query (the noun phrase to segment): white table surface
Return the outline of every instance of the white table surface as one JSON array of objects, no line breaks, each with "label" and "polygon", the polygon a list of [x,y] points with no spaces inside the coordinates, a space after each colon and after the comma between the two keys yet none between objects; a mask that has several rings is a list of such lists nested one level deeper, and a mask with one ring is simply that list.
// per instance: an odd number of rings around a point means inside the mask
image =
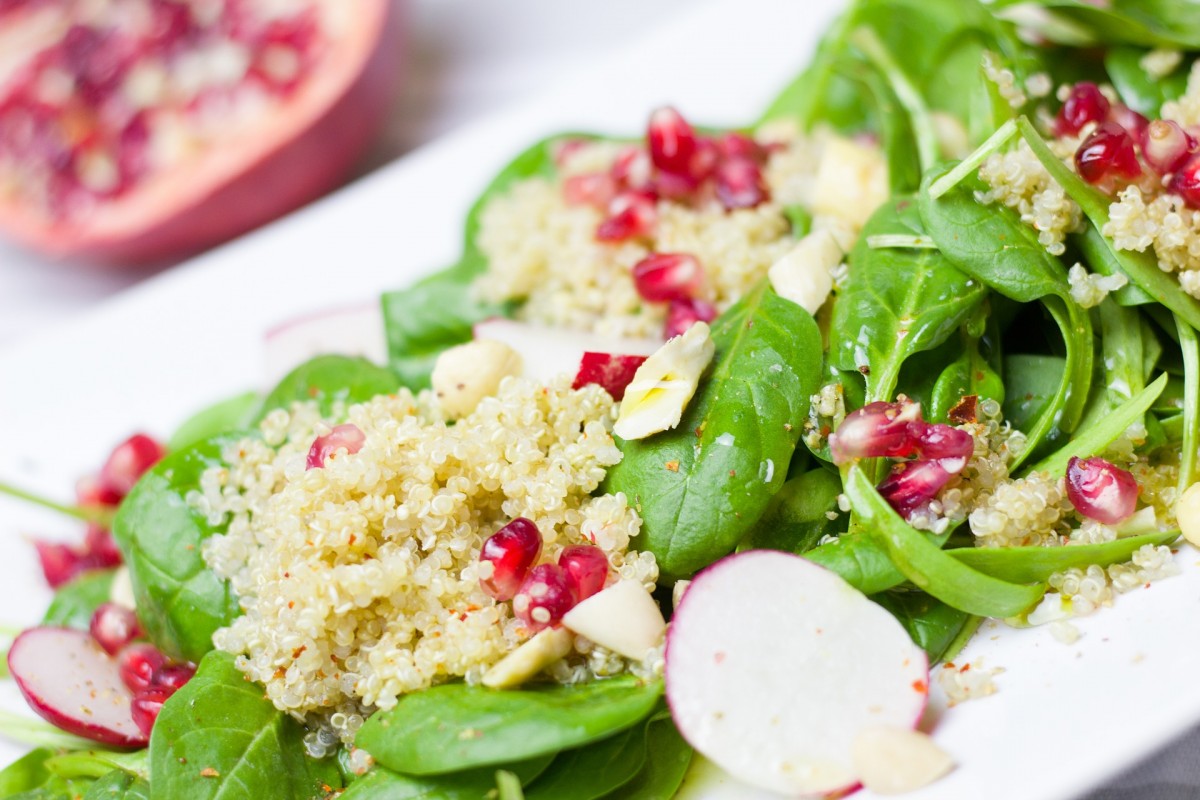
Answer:
[{"label": "white table surface", "polygon": [[[396,111],[379,144],[368,157],[362,171],[389,162],[456,127],[552,85],[569,81],[571,73],[588,65],[694,7],[685,0],[607,0],[603,3],[551,0],[408,0],[408,45],[407,74],[396,102]],[[50,263],[0,242],[0,351],[15,343],[37,337],[146,278],[153,273],[111,271]],[[1200,727],[1189,737],[1125,774],[1085,800],[1191,800],[1200,797]]]}]

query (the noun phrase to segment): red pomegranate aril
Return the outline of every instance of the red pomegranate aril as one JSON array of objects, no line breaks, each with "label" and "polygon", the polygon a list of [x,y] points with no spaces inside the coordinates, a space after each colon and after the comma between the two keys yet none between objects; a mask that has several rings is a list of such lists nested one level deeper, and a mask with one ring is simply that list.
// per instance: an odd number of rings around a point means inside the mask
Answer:
[{"label": "red pomegranate aril", "polygon": [[147,643],[131,644],[117,656],[120,662],[120,674],[122,680],[130,690],[136,693],[146,691],[151,685],[151,681],[155,673],[167,663],[167,659],[154,645]]},{"label": "red pomegranate aril", "polygon": [[56,589],[78,576],[85,569],[82,563],[82,558],[75,548],[65,544],[42,541],[35,541],[34,544],[45,580],[50,587]]},{"label": "red pomegranate aril", "polygon": [[79,480],[76,485],[76,499],[78,504],[84,506],[96,506],[115,507],[122,501],[123,495],[119,493],[112,487],[102,485],[97,476],[87,476]]},{"label": "red pomegranate aril", "polygon": [[1102,458],[1095,457],[1086,459],[1072,457],[1068,463],[1066,478],[1067,497],[1081,515],[1109,525],[1116,524],[1128,518],[1135,512],[1139,486],[1131,473]]},{"label": "red pomegranate aril", "polygon": [[571,545],[564,548],[559,557],[558,564],[565,571],[577,601],[581,601],[595,594],[603,588],[607,578],[609,566],[606,555],[598,546],[586,545]]},{"label": "red pomegranate aril", "polygon": [[651,185],[655,193],[660,197],[676,201],[685,202],[693,199],[701,185],[701,181],[688,174],[658,171],[652,181]]},{"label": "red pomegranate aril", "polygon": [[906,461],[895,465],[890,473],[877,488],[881,496],[900,514],[907,519],[930,502],[952,477],[937,461]]},{"label": "red pomegranate aril", "polygon": [[1195,154],[1187,158],[1169,180],[1167,187],[1170,192],[1180,196],[1188,206],[1194,209],[1200,209],[1200,154]]},{"label": "red pomegranate aril", "polygon": [[168,663],[161,666],[152,673],[149,684],[151,688],[163,690],[172,694],[187,683],[195,675],[196,667],[188,663]]},{"label": "red pomegranate aril", "polygon": [[572,583],[566,571],[557,564],[541,564],[532,569],[513,599],[513,609],[516,616],[531,630],[535,632],[558,624],[562,618],[579,601],[574,592]]},{"label": "red pomegranate aril", "polygon": [[645,300],[651,302],[666,302],[694,297],[703,284],[704,276],[703,270],[698,260],[692,255],[685,253],[652,253],[634,265],[632,272],[633,278],[638,294]]},{"label": "red pomegranate aril", "polygon": [[840,465],[856,459],[883,457],[906,457],[916,452],[919,437],[925,426],[921,419],[920,404],[908,402],[892,403],[877,401],[868,404],[848,414],[829,438],[829,444],[834,463]]},{"label": "red pomegranate aril", "polygon": [[651,159],[655,167],[668,172],[689,175],[692,165],[691,160],[696,148],[696,133],[677,110],[669,107],[663,107],[653,112],[648,123],[647,138]]},{"label": "red pomegranate aril", "polygon": [[1173,172],[1197,149],[1197,141],[1174,121],[1164,120],[1154,120],[1147,128],[1141,140],[1143,157],[1148,165],[1160,175]]},{"label": "red pomegranate aril", "polygon": [[90,524],[87,527],[82,551],[83,559],[91,568],[102,568],[119,566],[123,561],[120,551],[110,531],[98,525]]},{"label": "red pomegranate aril", "polygon": [[1135,141],[1141,142],[1150,122],[1145,116],[1123,104],[1118,103],[1112,106],[1108,115],[1108,120],[1119,125],[1132,135]]},{"label": "red pomegranate aril", "polygon": [[633,238],[644,238],[651,234],[657,222],[657,209],[654,195],[645,192],[627,191],[618,194],[609,206],[609,215],[598,227],[596,233],[597,240],[607,242],[624,241]]},{"label": "red pomegranate aril", "polygon": [[956,474],[964,468],[974,452],[974,440],[970,433],[941,423],[917,426],[916,437],[916,451],[919,459],[936,460],[948,473]]},{"label": "red pomegranate aril", "polygon": [[651,189],[653,174],[653,165],[650,159],[650,155],[644,147],[637,145],[630,145],[619,152],[611,169],[611,174],[613,178],[622,189],[631,189],[639,191],[645,191]]},{"label": "red pomegranate aril", "polygon": [[556,165],[560,168],[564,167],[571,159],[575,155],[589,144],[588,140],[576,138],[568,138],[555,143],[554,146],[554,160]]},{"label": "red pomegranate aril", "polygon": [[62,42],[62,50],[67,70],[74,76],[76,90],[89,105],[97,106],[105,102],[117,89],[134,57],[132,42],[114,30],[102,31],[85,25],[75,24],[67,31]]},{"label": "red pomegranate aril", "polygon": [[606,390],[614,400],[621,401],[628,386],[632,381],[637,369],[646,361],[646,356],[636,355],[626,355],[592,352],[584,352],[572,388],[579,389],[588,384],[596,384]]},{"label": "red pomegranate aril", "polygon": [[714,177],[716,195],[725,209],[730,210],[755,207],[768,199],[769,195],[761,170],[757,163],[747,158],[732,158],[721,163],[717,166]]},{"label": "red pomegranate aril", "polygon": [[683,334],[698,322],[710,322],[716,318],[717,310],[711,303],[695,298],[687,298],[672,300],[668,306],[663,335],[663,339],[670,339]]},{"label": "red pomegranate aril", "polygon": [[564,182],[564,198],[569,205],[589,205],[603,210],[608,208],[617,191],[617,181],[608,173],[585,173],[568,177]]},{"label": "red pomegranate aril", "polygon": [[123,497],[127,495],[143,474],[155,465],[165,454],[165,448],[154,439],[144,434],[135,434],[115,448],[99,472],[98,481],[103,491],[115,493]]},{"label": "red pomegranate aril", "polygon": [[1125,129],[1112,122],[1105,122],[1095,129],[1080,146],[1075,155],[1075,163],[1080,176],[1090,183],[1096,184],[1110,178],[1136,179],[1143,173],[1135,152],[1133,139]]},{"label": "red pomegranate aril", "polygon": [[535,523],[525,518],[517,517],[487,539],[481,548],[480,561],[492,563],[492,576],[480,580],[483,590],[490,596],[499,601],[506,601],[513,598],[529,575],[540,554],[542,546],[542,537]]},{"label": "red pomegranate aril", "polygon": [[149,736],[162,707],[173,693],[163,689],[149,689],[135,693],[130,705],[131,716],[140,731]]},{"label": "red pomegranate aril", "polygon": [[736,132],[728,132],[719,136],[715,141],[716,148],[720,159],[724,160],[736,158],[745,158],[760,164],[766,161],[767,150],[748,135]]},{"label": "red pomegranate aril", "polygon": [[365,435],[356,425],[348,423],[335,426],[330,433],[316,438],[311,446],[306,458],[306,470],[322,468],[326,465],[328,458],[340,449],[344,449],[347,454],[354,454],[360,451],[365,442]]},{"label": "red pomegranate aril", "polygon": [[1089,123],[1102,121],[1107,118],[1110,108],[1110,103],[1096,84],[1089,82],[1080,82],[1074,86],[1058,113],[1056,121],[1056,132],[1058,136],[1076,135]]},{"label": "red pomegranate aril", "polygon": [[114,655],[142,635],[136,615],[131,609],[109,602],[99,606],[93,614],[88,631],[99,645],[110,655]]}]

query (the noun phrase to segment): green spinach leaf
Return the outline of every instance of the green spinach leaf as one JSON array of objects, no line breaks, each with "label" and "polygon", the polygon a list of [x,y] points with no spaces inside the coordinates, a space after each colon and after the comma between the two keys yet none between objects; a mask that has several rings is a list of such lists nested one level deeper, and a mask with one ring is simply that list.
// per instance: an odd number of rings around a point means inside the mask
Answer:
[{"label": "green spinach leaf", "polygon": [[819,331],[811,316],[796,304],[781,298],[764,282],[715,321],[711,334],[717,350],[710,376],[702,381],[676,429],[638,441],[621,441],[622,461],[607,473],[605,492],[624,492],[642,513],[644,547],[654,553],[664,577],[683,578],[731,551],[763,514],[772,495],[782,486],[820,376],[822,348]]},{"label": "green spinach leaf", "polygon": [[658,703],[662,690],[661,683],[646,683],[628,676],[601,680],[575,686],[549,685],[509,691],[496,691],[460,683],[442,685],[402,697],[394,708],[374,714],[362,727],[355,741],[389,769],[415,775],[434,775],[522,760],[585,745],[626,730],[646,717]]},{"label": "green spinach leaf", "polygon": [[924,593],[907,590],[894,590],[875,595],[871,599],[890,612],[908,632],[913,641],[927,653],[931,664],[936,664],[950,656],[948,654],[965,631],[972,631],[978,618],[950,606]]},{"label": "green spinach leaf", "polygon": [[643,768],[647,758],[647,724],[635,725],[606,739],[561,753],[547,771],[525,790],[525,800],[596,800],[625,785]]},{"label": "green spinach leaf", "polygon": [[[824,536],[844,532],[848,515],[839,513],[837,499],[842,489],[841,481],[838,475],[827,469],[819,467],[788,480],[770,502],[762,517],[748,533],[738,549],[774,549],[801,555],[813,549]],[[833,521],[828,518],[830,512],[837,515]]]},{"label": "green spinach leaf", "polygon": [[400,386],[400,381],[394,373],[363,358],[338,355],[323,355],[314,358],[295,368],[265,397],[254,419],[255,425],[271,411],[280,408],[287,409],[295,402],[317,401],[323,415],[330,415],[337,404],[353,404],[367,401],[376,396],[394,393]]},{"label": "green spinach leaf", "polygon": [[143,778],[120,769],[116,769],[96,781],[83,796],[83,800],[150,800],[150,789],[148,781]]},{"label": "green spinach leaf", "polygon": [[[356,781],[344,792],[338,796],[339,800],[480,800],[489,796],[496,782],[497,766],[467,770],[436,776],[414,776],[397,773],[377,766],[371,772]],[[525,761],[499,767],[515,775],[523,785],[530,783],[545,771],[555,759],[553,753]]]},{"label": "green spinach leaf", "polygon": [[1075,567],[1084,568],[1094,563],[1104,567],[1129,560],[1138,549],[1146,544],[1157,545],[1169,544],[1178,538],[1179,531],[1167,531],[1117,539],[1110,542],[1051,547],[956,548],[947,552],[959,562],[979,572],[1001,580],[1023,584],[1047,581],[1052,574]]},{"label": "green spinach leaf", "polygon": [[872,595],[891,589],[904,582],[907,578],[896,567],[884,546],[863,531],[851,531],[804,554],[805,558],[836,573],[862,593]]},{"label": "green spinach leaf", "polygon": [[1162,104],[1166,101],[1178,98],[1186,91],[1187,79],[1190,70],[1186,62],[1166,76],[1152,76],[1140,65],[1148,50],[1134,47],[1123,46],[1110,49],[1106,52],[1104,66],[1120,98],[1127,106],[1151,119],[1159,118]]},{"label": "green spinach leaf", "polygon": [[261,687],[249,681],[235,668],[233,656],[216,650],[203,659],[195,676],[164,704],[151,734],[150,751],[153,800],[199,800],[234,797],[261,800],[310,800],[327,797],[329,788],[339,788],[342,782],[334,759],[315,760],[307,756],[302,738],[305,730],[292,717],[277,710],[264,696]]},{"label": "green spinach leaf", "polygon": [[208,536],[224,532],[225,524],[215,524],[186,500],[189,493],[198,489],[203,471],[223,464],[223,448],[241,438],[234,433],[209,439],[169,455],[143,476],[119,508],[113,531],[130,572],[140,621],[150,639],[169,656],[198,662],[212,647],[211,635],[239,614],[237,602],[227,583],[217,578],[202,560],[201,545]]},{"label": "green spinach leaf", "polygon": [[43,619],[43,625],[69,627],[85,630],[89,628],[92,616],[98,607],[109,600],[115,569],[88,571],[56,590],[54,597]]},{"label": "green spinach leaf", "polygon": [[996,0],[994,5],[1000,10],[1015,6],[1036,7],[1045,13],[1041,18],[1025,14],[1020,18],[1048,40],[1071,45],[1112,45],[1125,43],[1145,47],[1200,49],[1200,9],[1191,3],[1172,0],[1108,0],[1102,4],[1079,0]]},{"label": "green spinach leaf", "polygon": [[631,780],[607,796],[604,800],[658,800],[675,796],[691,763],[693,752],[691,748],[683,739],[674,725],[669,713],[664,713],[652,717],[646,729],[647,758],[642,768]]},{"label": "green spinach leaf", "polygon": [[195,413],[181,424],[167,441],[167,450],[171,452],[184,449],[203,440],[226,432],[242,430],[250,426],[261,405],[261,398],[257,392],[246,392],[216,403]]}]

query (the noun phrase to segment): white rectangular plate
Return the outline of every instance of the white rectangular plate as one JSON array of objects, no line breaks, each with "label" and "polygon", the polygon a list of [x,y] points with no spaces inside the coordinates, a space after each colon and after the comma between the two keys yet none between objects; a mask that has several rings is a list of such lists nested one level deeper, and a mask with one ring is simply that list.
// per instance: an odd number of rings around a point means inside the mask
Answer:
[{"label": "white rectangular plate", "polygon": [[[135,429],[166,436],[191,410],[262,382],[261,343],[263,332],[294,315],[361,302],[451,262],[459,252],[462,220],[471,201],[496,170],[529,142],[560,129],[639,132],[651,108],[670,102],[698,122],[732,126],[750,121],[803,64],[840,3],[725,0],[707,5],[609,63],[534,102],[451,135],[303,212],[136,288],[53,334],[0,355],[0,477],[67,499],[74,479],[96,468],[111,446]],[[1017,631],[986,624],[963,657],[1003,668],[997,695],[946,710],[936,691],[931,715],[933,735],[961,764],[951,776],[910,796],[913,800],[1063,800],[1084,792],[1200,721],[1200,556],[1186,548],[1177,557],[1185,575],[1118,598],[1116,606],[1077,622],[1084,635],[1076,645],[1061,645],[1044,630]],[[80,536],[70,522],[0,499],[0,560],[6,597],[0,623],[35,624],[48,601],[28,536]],[[0,704],[11,710],[25,709],[10,681],[0,687]],[[0,765],[13,760],[23,749],[0,742]]]}]

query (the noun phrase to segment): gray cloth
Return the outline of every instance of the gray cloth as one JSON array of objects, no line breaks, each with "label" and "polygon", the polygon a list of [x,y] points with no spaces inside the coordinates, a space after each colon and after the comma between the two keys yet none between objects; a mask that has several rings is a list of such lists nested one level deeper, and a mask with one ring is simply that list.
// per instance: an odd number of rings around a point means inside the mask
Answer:
[{"label": "gray cloth", "polygon": [[1200,796],[1200,725],[1173,744],[1126,771],[1100,789],[1084,796],[1079,800],[1197,800]]}]

